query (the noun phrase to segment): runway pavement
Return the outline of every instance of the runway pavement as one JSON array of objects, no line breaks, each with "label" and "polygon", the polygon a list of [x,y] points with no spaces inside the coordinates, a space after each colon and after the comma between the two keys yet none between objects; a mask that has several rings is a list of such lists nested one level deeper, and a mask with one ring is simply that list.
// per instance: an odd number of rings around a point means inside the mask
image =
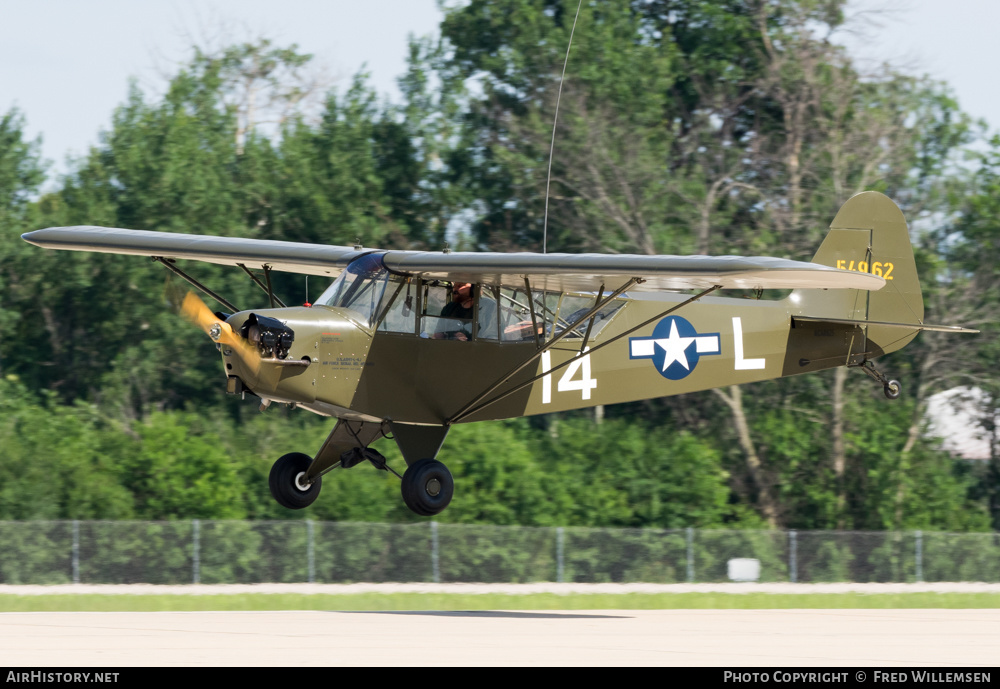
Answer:
[{"label": "runway pavement", "polygon": [[743,667],[748,666],[800,667],[807,666],[996,666],[1000,647],[1000,610],[836,610],[608,610],[586,611],[366,612],[304,611],[268,612],[0,613],[0,665],[25,667],[84,666],[95,670],[125,668],[118,682],[126,681],[129,666],[603,666],[626,665]]}]

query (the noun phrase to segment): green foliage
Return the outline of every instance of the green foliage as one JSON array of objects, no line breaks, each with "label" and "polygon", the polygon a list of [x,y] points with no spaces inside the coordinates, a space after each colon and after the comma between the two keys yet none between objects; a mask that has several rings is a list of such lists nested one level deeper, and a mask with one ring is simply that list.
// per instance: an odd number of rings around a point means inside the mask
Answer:
[{"label": "green foliage", "polygon": [[15,108],[0,116],[0,223],[4,226],[22,222],[32,195],[36,192],[45,177],[39,155],[40,141],[26,142],[23,136],[24,118]]},{"label": "green foliage", "polygon": [[[284,452],[316,450],[331,422],[273,408],[263,415],[223,394],[217,353],[173,312],[177,286],[158,268],[128,256],[39,251],[19,239],[24,231],[51,225],[88,224],[329,244],[438,249],[445,240],[466,248],[531,249],[541,245],[545,184],[557,89],[563,87],[550,192],[549,250],[660,253],[757,253],[809,257],[838,204],[860,189],[883,189],[911,212],[950,220],[938,229],[916,233],[929,321],[982,327],[984,336],[956,348],[929,332],[890,361],[909,392],[888,405],[866,379],[811,376],[746,386],[741,402],[758,468],[752,470],[730,406],[711,393],[611,407],[600,425],[588,413],[456,426],[441,454],[457,479],[456,497],[440,521],[470,524],[661,529],[615,547],[623,566],[608,570],[600,538],[578,548],[568,566],[575,577],[612,581],[634,576],[681,580],[682,527],[743,529],[720,549],[737,553],[756,537],[768,577],[783,577],[783,546],[754,535],[759,527],[976,531],[1000,525],[1000,459],[975,467],[957,463],[921,432],[924,399],[941,388],[971,380],[1000,400],[998,379],[1000,139],[994,139],[970,179],[953,165],[975,130],[945,86],[889,71],[864,78],[845,52],[820,36],[844,23],[844,1],[624,0],[582,6],[565,80],[560,77],[576,5],[553,0],[474,0],[446,10],[439,40],[412,40],[401,105],[380,102],[360,74],[346,88],[321,92],[309,80],[310,55],[263,40],[194,56],[155,97],[132,85],[99,142],[40,198],[45,167],[16,110],[0,116],[0,494],[0,519],[300,520],[425,523],[402,506],[397,478],[365,465],[328,474],[319,501],[305,513],[285,510],[271,501],[266,484],[271,463]],[[298,526],[251,527],[224,521],[202,534],[215,554],[204,561],[204,580],[250,580],[250,557],[268,559],[275,580],[301,578],[301,563],[285,564],[267,550],[275,539],[302,544]],[[527,581],[552,568],[549,531],[532,532],[526,554],[515,555],[486,528],[454,537],[478,553],[479,562],[442,562],[442,576],[460,578],[486,567]],[[419,559],[426,544],[403,526],[391,537],[323,526],[320,538],[359,539],[346,562],[318,553],[317,568],[391,578],[386,552]],[[881,545],[885,571],[868,571],[873,556],[822,543],[807,564],[820,577],[886,577],[906,566],[904,549]],[[184,267],[243,309],[266,301],[241,273],[210,265]],[[191,564],[178,555],[162,561],[153,547],[108,536],[109,547],[144,548],[153,571],[182,572]],[[276,274],[276,290],[289,304],[306,298],[305,279]],[[698,569],[719,578],[724,561],[698,550]],[[391,440],[377,446],[399,470],[404,462]],[[777,507],[771,516],[762,507],[768,493]],[[166,529],[154,541],[183,537]]]},{"label": "green foliage", "polygon": [[242,463],[222,446],[216,434],[206,428],[199,418],[179,414],[167,415],[158,413],[134,427],[139,441],[134,453],[122,459],[120,470],[124,485],[135,498],[137,516],[153,518],[215,518],[228,519],[245,517],[245,512],[239,498],[243,488],[240,472]]},{"label": "green foliage", "polygon": [[669,528],[694,525],[708,527],[721,525],[729,517],[727,475],[720,465],[718,450],[688,434],[615,420],[596,426],[581,418],[559,423],[557,432],[537,437],[534,453],[541,465],[555,478],[548,490],[550,497],[559,507],[562,519],[559,523],[586,526],[654,526]]},{"label": "green foliage", "polygon": [[134,497],[117,479],[116,461],[132,452],[135,448],[120,432],[100,418],[96,409],[82,403],[72,406],[57,405],[50,396],[48,405],[38,404],[14,376],[9,375],[6,380],[0,380],[0,435],[4,440],[4,451],[0,455],[0,519],[119,519],[132,517]]}]

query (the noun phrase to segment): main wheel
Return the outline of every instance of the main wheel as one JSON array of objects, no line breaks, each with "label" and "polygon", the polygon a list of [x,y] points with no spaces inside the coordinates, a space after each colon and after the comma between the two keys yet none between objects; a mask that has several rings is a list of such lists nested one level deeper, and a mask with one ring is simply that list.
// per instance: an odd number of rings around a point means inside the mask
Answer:
[{"label": "main wheel", "polygon": [[311,457],[302,453],[289,453],[279,458],[272,467],[269,476],[269,487],[272,495],[277,502],[284,507],[291,509],[301,509],[309,506],[314,502],[321,490],[321,477],[317,477],[310,485],[303,484],[305,473],[312,461]]},{"label": "main wheel", "polygon": [[417,514],[424,516],[431,516],[439,513],[445,509],[451,501],[454,490],[454,482],[451,474],[444,464],[433,459],[425,458],[418,461],[408,467],[403,476],[401,486],[402,497],[407,507]]},{"label": "main wheel", "polygon": [[884,386],[884,394],[888,399],[893,400],[899,398],[901,391],[901,384],[895,380],[891,380]]}]

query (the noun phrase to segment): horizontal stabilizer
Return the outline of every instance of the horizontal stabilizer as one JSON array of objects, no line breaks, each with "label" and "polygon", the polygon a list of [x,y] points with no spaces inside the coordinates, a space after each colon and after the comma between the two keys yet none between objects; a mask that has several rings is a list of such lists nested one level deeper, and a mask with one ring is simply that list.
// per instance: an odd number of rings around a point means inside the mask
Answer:
[{"label": "horizontal stabilizer", "polygon": [[845,325],[865,326],[870,325],[883,327],[944,332],[955,333],[968,333],[972,334],[980,332],[979,330],[964,328],[956,326],[923,324],[919,323],[907,323],[852,319],[841,319],[824,317],[792,316],[793,322],[826,323]]}]

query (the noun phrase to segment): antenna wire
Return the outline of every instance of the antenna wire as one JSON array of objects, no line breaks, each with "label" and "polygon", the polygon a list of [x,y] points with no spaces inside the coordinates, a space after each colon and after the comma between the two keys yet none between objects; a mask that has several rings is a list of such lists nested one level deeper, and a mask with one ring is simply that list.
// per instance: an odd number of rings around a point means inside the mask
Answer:
[{"label": "antenna wire", "polygon": [[550,148],[545,196],[545,202],[543,224],[543,254],[547,252],[547,228],[549,201],[549,192],[551,180],[551,173],[557,122],[562,90],[571,47],[576,26],[582,4],[582,0],[580,0],[571,30],[558,91],[551,137]]}]

